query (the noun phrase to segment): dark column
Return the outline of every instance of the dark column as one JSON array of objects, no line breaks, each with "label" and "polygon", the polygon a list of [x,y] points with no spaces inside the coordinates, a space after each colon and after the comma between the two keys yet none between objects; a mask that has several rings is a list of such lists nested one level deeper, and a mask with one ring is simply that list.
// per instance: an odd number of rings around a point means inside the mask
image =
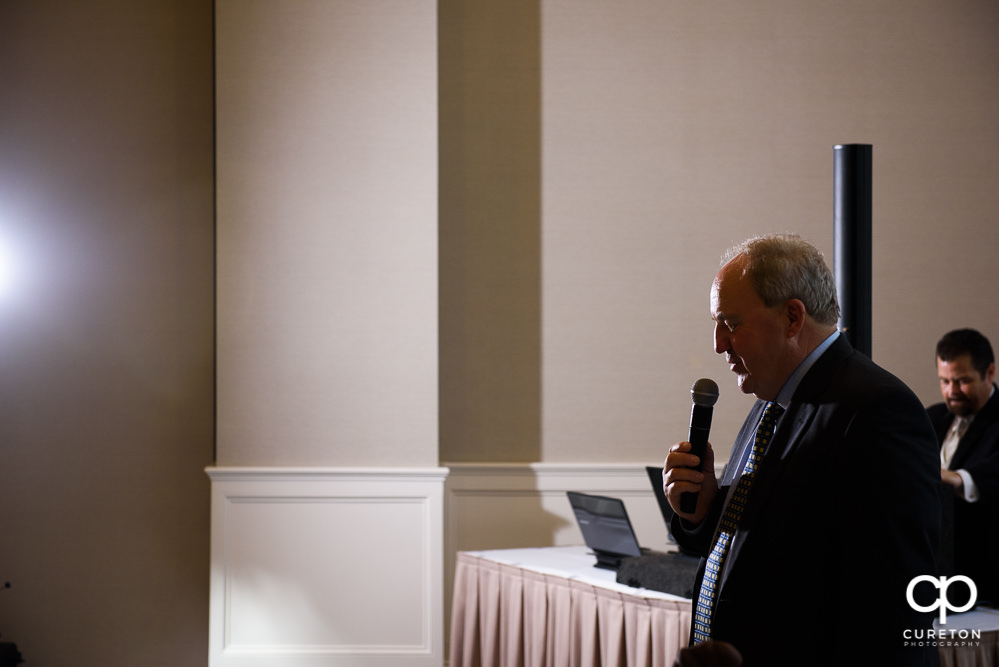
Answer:
[{"label": "dark column", "polygon": [[870,357],[872,348],[872,146],[865,144],[849,144],[834,146],[834,226],[834,268],[841,311],[839,325],[855,348]]}]

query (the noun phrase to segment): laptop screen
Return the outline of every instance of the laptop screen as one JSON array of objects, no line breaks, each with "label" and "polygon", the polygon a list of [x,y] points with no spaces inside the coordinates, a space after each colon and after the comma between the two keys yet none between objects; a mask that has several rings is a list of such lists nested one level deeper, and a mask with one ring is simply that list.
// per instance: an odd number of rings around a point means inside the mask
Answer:
[{"label": "laptop screen", "polygon": [[569,491],[567,494],[586,545],[597,555],[598,567],[616,568],[623,556],[641,556],[641,550],[623,503],[620,499]]}]

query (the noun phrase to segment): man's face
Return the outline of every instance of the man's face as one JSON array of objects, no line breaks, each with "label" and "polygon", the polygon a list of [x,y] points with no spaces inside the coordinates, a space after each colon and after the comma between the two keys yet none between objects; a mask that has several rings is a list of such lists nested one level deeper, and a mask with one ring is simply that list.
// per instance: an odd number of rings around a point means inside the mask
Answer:
[{"label": "man's face", "polygon": [[737,257],[720,269],[711,289],[710,300],[711,317],[714,321],[714,346],[716,353],[724,354],[731,370],[736,374],[739,387],[743,393],[751,393],[764,400],[774,400],[790,373],[786,367],[786,330],[782,307],[767,308],[742,271],[743,258]]},{"label": "man's face", "polygon": [[983,377],[974,367],[970,355],[965,353],[951,361],[936,360],[942,396],[949,410],[955,415],[967,417],[976,414],[988,400],[992,387],[995,365],[991,364]]}]

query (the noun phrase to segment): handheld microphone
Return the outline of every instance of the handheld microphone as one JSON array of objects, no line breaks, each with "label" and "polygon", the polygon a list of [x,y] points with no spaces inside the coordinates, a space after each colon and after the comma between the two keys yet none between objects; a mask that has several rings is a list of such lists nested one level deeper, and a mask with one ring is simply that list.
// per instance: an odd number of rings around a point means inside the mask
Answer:
[{"label": "handheld microphone", "polygon": [[[712,380],[707,378],[703,378],[696,381],[690,390],[692,402],[688,441],[692,444],[691,453],[702,459],[705,454],[712,417],[713,407],[717,400],[719,393],[717,384]],[[681,495],[681,510],[686,513],[692,513],[696,510],[697,498],[697,493],[686,492]],[[713,474],[712,470],[705,474]]]}]

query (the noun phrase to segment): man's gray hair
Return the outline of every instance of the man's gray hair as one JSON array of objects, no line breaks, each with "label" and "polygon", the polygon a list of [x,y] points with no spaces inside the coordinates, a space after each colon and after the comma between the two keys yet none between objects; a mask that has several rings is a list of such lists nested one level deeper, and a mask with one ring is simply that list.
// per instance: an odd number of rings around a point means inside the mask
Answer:
[{"label": "man's gray hair", "polygon": [[834,325],[838,322],[839,312],[835,280],[820,251],[797,235],[791,234],[772,234],[751,238],[729,249],[723,256],[722,265],[739,256],[744,256],[746,260],[744,271],[758,295],[767,307],[778,306],[791,299],[799,299],[804,305],[807,313],[819,324]]}]

